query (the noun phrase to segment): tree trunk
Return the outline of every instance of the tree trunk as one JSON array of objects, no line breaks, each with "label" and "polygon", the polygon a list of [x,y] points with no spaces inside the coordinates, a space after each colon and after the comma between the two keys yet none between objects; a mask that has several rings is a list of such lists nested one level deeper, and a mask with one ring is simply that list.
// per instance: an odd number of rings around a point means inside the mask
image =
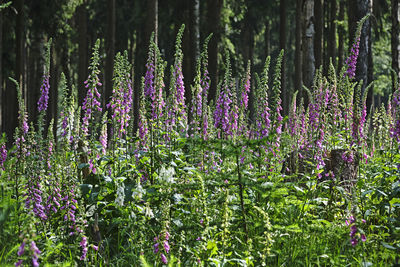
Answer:
[{"label": "tree trunk", "polygon": [[301,49],[302,27],[302,4],[303,0],[296,0],[296,19],[295,40],[295,90],[298,91],[300,96],[301,96],[302,86],[302,53]]},{"label": "tree trunk", "polygon": [[[16,77],[15,77],[22,87],[23,88],[25,87],[24,72],[24,40],[25,35],[24,14],[24,0],[17,0],[16,3],[16,8],[18,13],[16,19],[16,71],[15,73]],[[22,91],[23,93],[22,95],[24,96],[24,91]]]},{"label": "tree trunk", "polygon": [[208,12],[207,13],[208,29],[208,33],[213,33],[213,36],[210,41],[209,46],[209,70],[211,82],[208,96],[208,100],[214,100],[215,102],[217,84],[218,82],[218,44],[220,40],[220,17],[223,4],[223,0],[208,0],[207,3]]},{"label": "tree trunk", "polygon": [[[336,0],[332,0],[330,3],[329,18],[329,35],[327,39],[328,60],[327,65],[329,63],[329,59],[333,60],[332,61],[333,66],[336,67],[336,20],[337,4]],[[329,69],[329,65],[328,66],[328,70]]]},{"label": "tree trunk", "polygon": [[81,5],[77,8],[78,30],[78,46],[79,44],[78,51],[79,56],[78,69],[78,87],[77,85],[78,93],[78,105],[82,105],[87,91],[85,87],[84,82],[88,76],[88,42],[87,33],[88,35],[87,26],[87,22],[88,18],[86,6],[86,1]]},{"label": "tree trunk", "polygon": [[[368,23],[369,25],[367,30],[367,34],[369,37],[368,45],[367,49],[368,53],[367,64],[368,64],[367,71],[367,85],[373,82],[374,79],[373,74],[373,63],[372,44],[373,40],[372,39],[372,28],[371,21],[369,18]],[[373,91],[374,91],[373,84],[369,89],[367,93],[367,97],[366,101],[367,111],[369,113],[371,109],[371,107],[375,106],[374,96]],[[368,0],[368,11],[371,15],[372,13],[372,0]]]},{"label": "tree trunk", "polygon": [[[314,45],[313,47],[314,41],[314,34],[315,34],[313,18],[314,14],[314,0],[306,0],[303,5],[303,27],[304,25],[303,32],[303,40],[302,44],[303,52],[303,71],[302,75],[303,79],[303,83],[306,87],[311,88],[315,72],[315,66]],[[302,95],[304,99],[305,106],[309,105],[308,104],[308,97],[306,92],[303,89]]]},{"label": "tree trunk", "polygon": [[399,82],[400,76],[400,39],[399,41],[400,35],[400,4],[399,0],[391,0],[391,18],[392,22],[391,37],[391,42],[392,68],[394,72],[393,74],[392,72],[392,92],[394,92],[399,88],[396,88],[395,80],[397,79]]},{"label": "tree trunk", "polygon": [[339,9],[339,15],[338,19],[340,23],[341,22],[338,26],[338,71],[340,72],[344,64],[344,43],[345,37],[344,39],[345,33],[345,29],[343,23],[344,23],[345,5],[345,0],[340,0]]},{"label": "tree trunk", "polygon": [[0,11],[0,132],[4,132],[3,117],[4,104],[3,101],[4,97],[3,88],[3,83],[2,70],[3,72],[2,65],[2,53],[3,47],[2,49],[3,37],[3,12]]},{"label": "tree trunk", "polygon": [[357,1],[359,0],[352,0],[347,2],[348,4],[347,8],[348,22],[349,43],[348,51],[352,51],[351,50],[353,43],[356,29],[357,25],[357,12],[358,6]]},{"label": "tree trunk", "polygon": [[[254,42],[254,31],[251,22],[251,7],[249,6],[242,24],[241,33],[242,44],[241,44],[243,59],[244,67],[247,68],[247,64],[250,60],[250,69],[254,68],[253,67]],[[250,112],[250,115],[253,116],[254,110],[254,90],[253,92],[254,87],[250,87],[250,90],[248,102],[248,108]]]},{"label": "tree trunk", "polygon": [[285,50],[284,55],[282,59],[281,74],[281,97],[282,101],[283,115],[287,115],[288,113],[288,109],[290,100],[289,99],[290,95],[287,88],[286,87],[286,71],[285,73],[286,57],[287,53],[286,48],[286,18],[287,20],[286,11],[286,0],[280,0],[280,26],[279,30],[280,34],[280,41],[279,39],[280,50]]},{"label": "tree trunk", "polygon": [[318,69],[323,63],[323,35],[324,23],[323,0],[315,0],[314,10],[315,16],[315,41],[314,45],[315,59],[315,64]]},{"label": "tree trunk", "polygon": [[[368,59],[371,52],[369,49],[371,40],[370,31],[370,21],[368,18],[364,23],[362,27],[360,39],[359,55],[357,60],[355,80],[360,81],[364,81],[361,89],[361,93],[364,94],[365,89],[368,84]],[[357,0],[356,19],[357,22],[363,18],[369,11],[369,0]],[[367,111],[368,111],[372,102],[372,99],[367,99]]]},{"label": "tree trunk", "polygon": [[[183,13],[184,19],[186,25],[185,30],[183,36],[183,51],[184,55],[183,60],[183,71],[185,86],[185,91],[186,105],[191,111],[192,99],[192,94],[191,85],[194,79],[196,68],[196,63],[200,53],[199,50],[199,18],[199,0],[192,0],[188,1],[184,1],[184,9]],[[192,115],[193,115],[190,111],[188,114],[188,122],[190,123],[192,120]]]},{"label": "tree trunk", "polygon": [[271,38],[270,34],[271,26],[271,22],[269,18],[267,18],[265,26],[264,40],[265,44],[265,58],[269,56],[270,54],[270,48]]},{"label": "tree trunk", "polygon": [[[57,42],[62,41],[53,39],[52,47],[50,54],[51,58],[50,59],[50,83],[49,98],[49,102],[46,121],[47,121],[47,127],[49,126],[51,119],[54,119],[54,127],[52,130],[55,135],[57,117],[58,105],[58,89],[59,71],[60,67],[59,66],[58,53],[58,49]],[[61,40],[64,41],[66,40]]]},{"label": "tree trunk", "polygon": [[[115,47],[116,13],[116,0],[107,0],[107,27],[106,50],[106,58],[105,75],[104,98],[103,107],[109,102],[112,95],[113,85],[113,69],[114,65]],[[108,117],[111,118],[111,114],[110,112]]]}]

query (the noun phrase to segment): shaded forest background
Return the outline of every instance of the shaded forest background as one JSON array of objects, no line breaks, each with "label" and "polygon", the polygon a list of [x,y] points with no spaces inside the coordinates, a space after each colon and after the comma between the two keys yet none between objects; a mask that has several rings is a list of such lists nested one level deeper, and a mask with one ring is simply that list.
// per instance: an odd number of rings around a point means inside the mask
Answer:
[{"label": "shaded forest background", "polygon": [[[140,89],[140,78],[144,73],[150,35],[154,30],[157,43],[164,58],[172,65],[174,53],[174,40],[180,25],[186,25],[183,37],[183,49],[184,55],[183,68],[187,102],[191,103],[190,85],[194,78],[196,63],[202,43],[209,34],[213,33],[209,46],[209,66],[211,81],[209,101],[215,98],[219,77],[223,72],[225,55],[229,52],[234,78],[245,72],[246,63],[250,60],[252,72],[260,72],[266,56],[271,55],[275,60],[281,49],[286,49],[282,69],[282,89],[283,113],[287,114],[293,92],[299,91],[299,97],[307,97],[303,91],[303,85],[311,88],[316,70],[320,68],[326,74],[330,60],[337,70],[342,68],[353,42],[357,22],[367,14],[371,14],[362,29],[356,79],[363,80],[363,89],[374,80],[367,99],[368,109],[379,106],[386,101],[395,88],[396,80],[399,76],[399,0],[263,0],[175,0],[171,1],[161,0],[45,0],[35,1],[15,0],[0,2],[3,7],[0,12],[0,73],[1,111],[0,118],[1,132],[5,132],[10,140],[18,121],[17,91],[8,77],[13,77],[19,81],[27,107],[30,121],[36,121],[38,115],[37,106],[45,63],[45,44],[52,37],[50,80],[50,90],[48,120],[57,116],[58,84],[62,71],[67,77],[69,93],[76,93],[80,105],[86,93],[84,82],[88,75],[88,65],[92,48],[96,39],[101,39],[101,57],[102,103],[104,107],[111,95],[114,57],[117,52],[126,50],[133,65],[132,73],[135,82],[134,109],[137,115]],[[252,102],[250,97],[250,110]]]}]

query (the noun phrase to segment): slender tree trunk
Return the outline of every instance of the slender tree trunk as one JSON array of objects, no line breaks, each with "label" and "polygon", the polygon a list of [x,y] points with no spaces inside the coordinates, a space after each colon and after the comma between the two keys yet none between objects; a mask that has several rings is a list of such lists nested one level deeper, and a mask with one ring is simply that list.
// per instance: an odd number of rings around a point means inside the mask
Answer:
[{"label": "slender tree trunk", "polygon": [[211,82],[208,96],[208,100],[215,100],[216,96],[216,92],[218,80],[218,44],[220,40],[220,17],[223,4],[223,0],[208,0],[207,3],[208,13],[207,11],[208,31],[209,33],[213,33],[213,36],[210,41],[209,48],[209,70]]},{"label": "slender tree trunk", "polygon": [[[328,60],[328,64],[329,64],[329,59],[333,60],[332,61],[333,66],[336,67],[336,20],[337,6],[337,2],[336,0],[332,0],[330,3],[329,18],[329,35],[327,39]],[[328,65],[328,69],[329,69],[329,65]]]},{"label": "slender tree trunk", "polygon": [[280,42],[279,40],[281,50],[285,50],[284,55],[282,60],[281,73],[281,95],[282,101],[283,115],[287,115],[288,113],[288,109],[290,101],[289,96],[290,98],[290,95],[286,86],[286,70],[285,72],[286,64],[286,57],[287,53],[286,48],[286,22],[287,17],[286,13],[286,0],[280,0],[280,30],[279,28],[280,36]]},{"label": "slender tree trunk", "polygon": [[[371,20],[369,18],[368,21],[367,21],[369,25],[367,29],[367,36],[369,36],[368,46],[367,49],[368,53],[367,64],[368,64],[367,71],[367,85],[368,85],[373,82],[374,79],[373,74],[373,63],[372,44],[373,40]],[[373,84],[369,89],[367,93],[366,105],[368,109],[367,112],[369,112],[371,108],[372,106],[372,109],[375,105],[373,104],[375,103],[374,98],[374,91]],[[371,15],[372,13],[372,0],[368,0],[368,11]]]},{"label": "slender tree trunk", "polygon": [[3,40],[3,12],[0,11],[0,132],[4,132],[3,117],[4,104],[3,102],[4,96],[3,87],[3,83],[2,70],[3,72],[2,63],[2,54],[3,50],[2,46]]},{"label": "slender tree trunk", "polygon": [[[116,0],[107,0],[107,27],[106,50],[106,61],[105,78],[104,95],[104,99],[103,106],[109,102],[112,94],[113,86],[113,70],[114,64],[115,48],[116,14]],[[111,118],[111,114],[109,112],[109,118]]]},{"label": "slender tree trunk", "polygon": [[270,47],[271,39],[270,34],[271,26],[271,22],[269,18],[267,18],[265,25],[264,41],[265,43],[265,58],[270,55]]},{"label": "slender tree trunk", "polygon": [[15,77],[18,82],[24,87],[24,52],[25,27],[24,22],[24,0],[17,0],[16,3],[16,8],[18,13],[16,17],[16,71],[15,73],[16,77]]},{"label": "slender tree trunk", "polygon": [[[192,99],[192,93],[191,86],[193,82],[195,74],[196,68],[196,63],[200,53],[199,50],[199,40],[200,36],[199,27],[199,0],[191,0],[189,1],[184,1],[184,20],[186,25],[183,37],[183,50],[184,54],[183,61],[183,70],[185,86],[185,94],[187,108],[188,106],[191,111]],[[190,111],[188,116],[188,120],[189,124],[192,121],[193,115]]]},{"label": "slender tree trunk", "polygon": [[59,46],[57,44],[60,40],[53,39],[52,47],[50,54],[51,55],[50,62],[51,66],[50,67],[50,83],[49,98],[49,102],[46,121],[47,121],[47,127],[49,126],[51,119],[54,119],[54,127],[52,130],[55,135],[57,117],[58,105],[58,86],[59,74],[60,66],[58,58],[58,50]]},{"label": "slender tree trunk", "polygon": [[[253,64],[254,44],[254,33],[251,22],[251,13],[252,11],[249,6],[244,19],[241,30],[241,34],[242,44],[241,44],[243,59],[244,66],[246,69],[247,65],[247,64],[250,60],[250,68],[252,69]],[[253,116],[254,110],[254,93],[253,91],[254,87],[251,87],[250,89],[248,107],[250,111],[251,116]]]},{"label": "slender tree trunk", "polygon": [[31,40],[31,45],[28,50],[28,72],[27,76],[28,80],[27,79],[28,86],[27,99],[26,104],[27,102],[27,109],[29,121],[35,121],[37,116],[37,102],[39,98],[39,94],[38,94],[40,86],[41,78],[44,71],[38,66],[43,66],[43,64],[40,64],[41,58],[41,48],[43,40],[39,34],[32,33]]},{"label": "slender tree trunk", "polygon": [[295,90],[299,92],[300,97],[301,96],[302,86],[302,53],[301,49],[302,33],[302,6],[303,0],[296,0],[296,19],[295,40]]},{"label": "slender tree trunk", "polygon": [[345,29],[343,23],[344,23],[345,5],[345,0],[340,0],[339,9],[339,15],[338,19],[341,23],[338,26],[338,69],[340,72],[344,64],[344,43],[345,37],[344,39],[345,33]]},{"label": "slender tree trunk", "polygon": [[[304,23],[302,44],[303,52],[303,71],[302,75],[303,79],[303,84],[307,87],[311,89],[315,72],[315,68],[314,43],[314,34],[315,34],[313,18],[314,14],[314,0],[305,0],[303,7],[303,21]],[[302,89],[302,95],[304,99],[305,106],[309,105],[308,104],[308,97],[306,92]]]},{"label": "slender tree trunk", "polygon": [[[362,94],[364,94],[365,89],[368,84],[368,70],[369,66],[368,62],[369,54],[372,52],[369,49],[371,40],[370,31],[370,21],[368,18],[364,23],[361,32],[360,40],[359,55],[357,60],[356,71],[356,75],[355,77],[357,81],[362,81],[363,83],[361,90]],[[356,15],[355,19],[358,21],[362,19],[369,11],[369,0],[357,0],[357,4]],[[372,99],[367,99],[367,109],[368,111],[372,103]]]},{"label": "slender tree trunk", "polygon": [[391,0],[391,18],[392,22],[391,37],[391,42],[392,68],[394,72],[393,74],[392,72],[392,92],[396,92],[394,91],[397,90],[395,82],[396,78],[399,82],[400,80],[400,39],[399,41],[400,35],[400,4],[399,0]]},{"label": "slender tree trunk", "polygon": [[88,40],[87,33],[88,35],[87,26],[87,22],[88,18],[86,6],[86,0],[84,0],[82,4],[77,8],[78,30],[78,53],[79,57],[78,68],[78,105],[82,105],[87,92],[84,83],[88,76]]},{"label": "slender tree trunk", "polygon": [[318,69],[323,63],[323,37],[324,23],[323,0],[315,0],[314,10],[315,18],[315,41],[314,45],[315,59],[315,64]]},{"label": "slender tree trunk", "polygon": [[356,29],[357,23],[357,14],[358,6],[357,1],[359,0],[353,0],[346,2],[348,3],[347,8],[348,25],[349,41],[349,45],[348,49],[350,52],[353,44]]}]

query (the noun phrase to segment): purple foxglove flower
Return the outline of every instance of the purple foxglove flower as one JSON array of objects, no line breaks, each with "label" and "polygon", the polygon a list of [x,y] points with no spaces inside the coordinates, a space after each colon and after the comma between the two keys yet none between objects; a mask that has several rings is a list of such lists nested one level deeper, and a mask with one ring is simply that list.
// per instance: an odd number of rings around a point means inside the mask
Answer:
[{"label": "purple foxglove flower", "polygon": [[160,257],[161,255],[161,261],[164,263],[162,264],[167,264],[168,262],[168,260],[166,256],[162,253],[161,253]]},{"label": "purple foxglove flower", "polygon": [[41,97],[39,99],[37,103],[39,112],[46,111],[48,107],[49,91],[50,86],[49,81],[49,75],[47,74],[46,73],[43,77],[43,81],[42,85],[40,89],[41,93]]},{"label": "purple foxglove flower", "polygon": [[82,246],[82,254],[80,258],[80,260],[84,261],[87,255],[88,248],[87,245],[88,247],[87,239],[84,235],[80,243],[81,248]]},{"label": "purple foxglove flower", "polygon": [[167,254],[169,253],[170,249],[170,248],[169,244],[167,240],[165,240],[164,243],[164,248]]},{"label": "purple foxglove flower", "polygon": [[0,148],[0,166],[4,171],[4,164],[7,158],[7,150],[5,144],[2,144]]},{"label": "purple foxglove flower", "polygon": [[360,37],[358,37],[355,42],[354,42],[349,56],[346,60],[345,63],[348,67],[346,71],[345,76],[347,76],[350,78],[354,78],[356,69],[357,60],[359,53]]},{"label": "purple foxglove flower", "polygon": [[21,244],[17,253],[17,254],[20,258],[23,254],[25,250],[24,247],[25,249],[25,242],[24,240]]}]

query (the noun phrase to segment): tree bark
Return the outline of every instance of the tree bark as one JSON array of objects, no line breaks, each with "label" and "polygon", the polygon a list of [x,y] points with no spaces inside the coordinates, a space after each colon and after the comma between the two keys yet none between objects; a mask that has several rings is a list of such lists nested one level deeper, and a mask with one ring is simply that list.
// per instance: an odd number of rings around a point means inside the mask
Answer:
[{"label": "tree bark", "polygon": [[301,49],[302,29],[302,6],[303,0],[296,0],[296,19],[295,40],[295,90],[299,92],[299,94],[302,90],[302,53]]},{"label": "tree bark", "polygon": [[82,4],[77,8],[78,30],[78,52],[79,56],[78,69],[78,87],[77,85],[78,93],[78,105],[82,105],[84,99],[87,91],[85,87],[84,82],[88,76],[88,42],[87,33],[88,35],[87,26],[87,22],[88,18],[86,6],[87,4],[86,0],[84,0]]},{"label": "tree bark", "polygon": [[280,47],[280,50],[285,50],[284,55],[282,59],[281,74],[281,97],[282,101],[283,115],[287,115],[288,113],[288,109],[290,101],[289,99],[290,95],[287,88],[286,87],[286,74],[285,70],[286,64],[286,57],[287,53],[286,48],[286,17],[287,19],[286,12],[286,0],[280,0],[280,29],[279,27],[280,35],[280,39],[279,43]]},{"label": "tree bark", "polygon": [[[314,0],[305,0],[303,7],[303,21],[304,23],[302,44],[303,52],[303,71],[302,75],[303,79],[303,83],[306,87],[311,88],[315,72],[315,68],[314,43],[314,34],[315,34],[313,17],[314,15]],[[302,94],[304,101],[305,106],[309,105],[308,104],[308,97],[306,92],[302,89]]]},{"label": "tree bark", "polygon": [[344,39],[345,33],[345,29],[343,23],[344,23],[345,5],[345,0],[340,0],[339,7],[339,15],[338,19],[341,23],[338,26],[338,71],[342,71],[341,70],[344,64],[344,43],[345,37]]},{"label": "tree bark", "polygon": [[[368,65],[367,70],[367,84],[366,86],[372,83],[374,79],[373,74],[373,64],[372,43],[373,42],[372,35],[372,28],[371,21],[369,18],[368,21],[367,21],[369,25],[367,29],[367,34],[369,37],[368,45],[367,49],[368,53],[367,62]],[[373,104],[375,103],[374,98],[374,91],[373,84],[372,84],[367,93],[367,97],[366,101],[367,111],[369,113],[372,107],[376,106]],[[372,0],[368,0],[368,11],[371,15],[372,13]]]},{"label": "tree bark", "polygon": [[315,18],[315,41],[314,45],[315,59],[315,64],[318,69],[323,63],[323,39],[324,19],[323,4],[323,0],[315,0],[314,10]]},{"label": "tree bark", "polygon": [[[333,60],[332,61],[333,66],[336,67],[336,22],[337,4],[336,0],[332,0],[330,3],[329,18],[329,35],[327,39],[328,61],[327,63],[329,64],[329,59]],[[328,64],[328,68],[329,70],[329,66]]]},{"label": "tree bark", "polygon": [[400,5],[399,0],[391,0],[391,18],[392,22],[391,37],[391,42],[392,68],[394,72],[393,74],[392,72],[392,92],[396,92],[394,91],[397,90],[395,82],[397,78],[398,82],[400,78],[400,39],[399,41],[400,35]]},{"label": "tree bark", "polygon": [[264,41],[265,43],[265,58],[269,56],[270,54],[270,48],[271,38],[270,34],[271,26],[271,22],[269,18],[267,18],[265,25]]},{"label": "tree bark", "polygon": [[[18,13],[16,19],[16,69],[15,76],[16,74],[16,79],[24,89],[25,83],[24,76],[24,40],[25,35],[24,14],[24,0],[17,0],[16,3],[16,8]],[[24,95],[24,90],[22,92],[23,97]]]},{"label": "tree bark", "polygon": [[3,87],[3,83],[2,70],[3,72],[2,63],[2,54],[3,50],[2,46],[3,40],[3,12],[0,11],[0,132],[4,132],[3,123],[3,115],[4,105],[3,101],[4,97]]},{"label": "tree bark", "polygon": [[208,34],[213,32],[213,36],[210,41],[209,46],[209,70],[211,82],[208,96],[208,100],[214,100],[215,102],[217,84],[218,82],[218,44],[220,40],[220,17],[223,4],[223,0],[208,0],[207,3],[208,13],[207,11],[208,30]]},{"label": "tree bark", "polygon": [[58,85],[60,65],[58,59],[58,50],[57,41],[62,41],[60,40],[53,39],[52,47],[50,53],[50,80],[49,99],[49,103],[47,113],[46,121],[47,129],[50,124],[51,119],[54,118],[54,127],[52,130],[55,137],[57,123],[56,125],[57,118],[58,104]]},{"label": "tree bark", "polygon": [[[106,50],[106,58],[105,79],[104,94],[104,98],[103,107],[109,102],[112,95],[113,85],[113,69],[114,65],[115,47],[115,42],[116,20],[116,0],[107,0],[107,27]],[[111,118],[111,114],[109,112],[109,118]]]},{"label": "tree bark", "polygon": [[[369,49],[371,40],[370,31],[370,21],[368,18],[364,23],[362,27],[360,39],[359,53],[357,61],[356,69],[356,73],[355,77],[356,81],[361,81],[363,82],[361,90],[361,93],[364,94],[365,89],[369,82],[368,77],[368,70],[369,66],[368,62],[369,54],[372,52]],[[357,0],[357,4],[355,20],[357,22],[363,18],[369,11],[369,0]],[[367,98],[367,110],[368,112],[370,107],[373,100]],[[353,34],[354,37],[354,31]]]}]

